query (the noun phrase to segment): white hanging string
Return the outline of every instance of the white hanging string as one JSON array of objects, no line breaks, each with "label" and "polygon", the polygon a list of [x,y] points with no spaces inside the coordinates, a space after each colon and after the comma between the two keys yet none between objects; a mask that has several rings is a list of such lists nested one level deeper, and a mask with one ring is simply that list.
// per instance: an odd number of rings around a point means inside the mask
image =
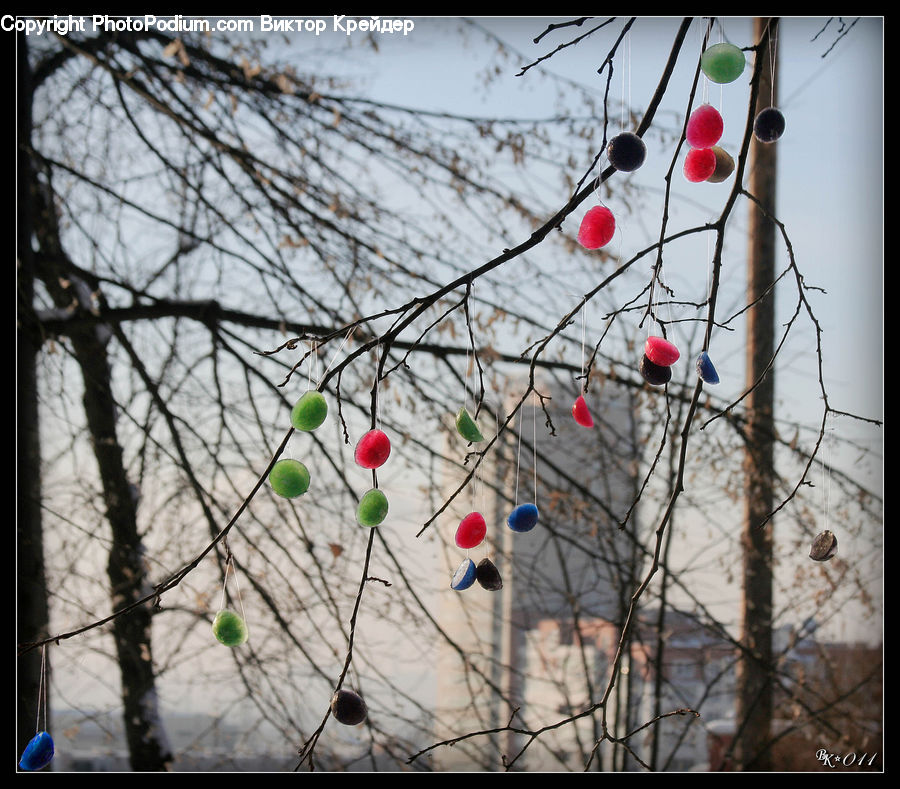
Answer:
[{"label": "white hanging string", "polygon": [[228,576],[231,569],[230,560],[230,556],[226,561],[224,579],[223,583],[222,598],[219,608],[221,610],[226,608],[227,598],[227,586]]},{"label": "white hanging string", "polygon": [[[625,46],[622,49],[622,89],[620,131],[625,131],[626,127],[626,57]],[[624,35],[626,21],[623,16],[622,23],[622,30]]]},{"label": "white hanging string", "polygon": [[476,467],[473,474],[472,483],[472,503],[471,508],[473,512],[477,510],[477,503],[476,494],[478,482],[478,477],[479,471],[478,467]]},{"label": "white hanging string", "polygon": [[536,448],[536,394],[533,392],[532,403],[533,431],[533,487],[534,503],[536,507],[537,493],[537,471]]},{"label": "white hanging string", "polygon": [[237,592],[238,601],[242,620],[246,623],[246,618],[243,607],[242,596],[240,589],[238,573],[236,571],[236,567],[232,556],[232,572]]},{"label": "white hanging string", "polygon": [[774,30],[770,36],[769,42],[770,78],[770,85],[771,91],[770,106],[775,106],[775,62],[777,54],[777,43],[778,27],[776,25]]},{"label": "white hanging string", "polygon": [[652,320],[648,322],[647,331],[648,339],[652,334],[653,330],[659,323],[658,319],[659,301],[660,298],[659,293],[661,287],[662,267],[661,262],[659,274],[651,284],[651,300],[650,307]]},{"label": "white hanging string", "polygon": [[584,380],[585,370],[585,351],[586,333],[585,322],[586,302],[582,307],[581,311],[582,315],[582,327],[581,350],[581,369],[582,390],[583,392],[586,384]]},{"label": "white hanging string", "polygon": [[520,464],[521,446],[523,409],[520,407],[518,422],[518,440],[516,460],[515,492],[515,507],[518,507],[518,492],[519,484]]},{"label": "white hanging string", "polygon": [[228,558],[226,559],[225,576],[223,585],[222,600],[220,605],[220,609],[225,609],[227,601],[227,586],[229,574],[233,577],[236,588],[238,601],[242,619],[246,622],[240,589],[238,576],[233,555],[229,554]]},{"label": "white hanging string", "polygon": [[469,365],[469,344],[467,344],[466,349],[465,356],[464,379],[464,400],[463,404],[464,408],[468,408],[468,387]]},{"label": "white hanging string", "polygon": [[[701,103],[707,103],[708,101],[709,78],[701,68],[701,73],[703,77],[701,92]],[[701,35],[701,57],[703,53],[704,41],[704,37]]]},{"label": "white hanging string", "polygon": [[380,416],[379,397],[379,381],[378,377],[380,348],[380,340],[375,347],[375,370],[373,382],[374,402],[374,418],[375,428],[376,426],[379,430],[381,426]]},{"label": "white hanging string", "polygon": [[48,723],[47,706],[46,667],[46,644],[43,644],[41,652],[41,665],[39,679],[39,683],[35,732],[36,736],[41,731],[40,722],[41,711],[43,708],[44,726],[46,731],[47,721]]},{"label": "white hanging string", "polygon": [[[629,34],[627,44],[628,50],[627,54],[628,54],[628,103],[629,117],[630,115],[630,109],[632,105],[632,38]],[[629,120],[628,128],[631,128],[630,117]]]},{"label": "white hanging string", "polygon": [[348,331],[344,338],[335,352],[331,360],[319,379],[318,384],[320,386],[322,381],[334,363],[338,355],[355,331],[357,327],[355,326],[348,330]]},{"label": "white hanging string", "polygon": [[[482,507],[481,511],[484,512],[486,511],[487,500],[486,488],[483,476],[482,477]],[[499,409],[495,407],[495,435],[499,434]]]},{"label": "white hanging string", "polygon": [[473,386],[473,409],[477,410],[475,386],[475,371],[476,365],[475,361],[476,353],[475,339],[476,319],[477,310],[476,306],[475,287],[475,282],[472,282],[470,288],[471,309],[470,314],[471,343],[472,355],[471,366],[467,371],[467,377],[471,371]]},{"label": "white hanging string", "polygon": [[668,316],[668,320],[670,328],[674,326],[673,313],[672,311],[671,296],[665,277],[663,267],[660,268],[660,275],[663,289],[665,290],[666,296],[665,304]]},{"label": "white hanging string", "polygon": [[824,512],[823,519],[824,527],[828,529],[830,518],[831,476],[829,472],[833,447],[833,426],[829,432],[826,421],[826,430],[824,438],[824,454],[822,467],[823,507]]}]

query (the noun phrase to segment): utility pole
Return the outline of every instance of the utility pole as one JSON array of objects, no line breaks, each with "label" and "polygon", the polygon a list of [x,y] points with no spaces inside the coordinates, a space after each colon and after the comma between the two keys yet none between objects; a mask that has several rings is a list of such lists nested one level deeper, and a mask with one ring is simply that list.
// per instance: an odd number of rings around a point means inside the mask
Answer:
[{"label": "utility pole", "polygon": [[[773,522],[767,520],[774,504],[774,371],[767,369],[774,355],[775,303],[773,283],[775,279],[776,226],[765,214],[775,215],[777,145],[760,143],[755,137],[750,147],[748,190],[761,204],[750,203],[747,296],[747,303],[754,305],[748,312],[746,363],[746,382],[750,392],[746,400],[747,418],[745,468],[745,509],[742,535],[743,579],[741,638],[743,649],[737,671],[736,731],[733,751],[736,769],[762,771],[773,769],[770,748],[773,707],[772,656]],[[754,23],[754,41],[767,41],[755,54],[763,63],[755,114],[769,106],[776,106],[777,79],[775,68],[778,18],[755,18]]]}]

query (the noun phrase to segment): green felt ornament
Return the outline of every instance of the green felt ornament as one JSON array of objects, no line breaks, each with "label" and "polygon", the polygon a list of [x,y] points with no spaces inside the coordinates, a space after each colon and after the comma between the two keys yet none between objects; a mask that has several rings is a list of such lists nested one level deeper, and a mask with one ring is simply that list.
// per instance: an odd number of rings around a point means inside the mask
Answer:
[{"label": "green felt ornament", "polygon": [[284,459],[277,462],[273,467],[269,475],[269,482],[274,492],[285,498],[294,498],[303,494],[308,490],[310,483],[310,475],[304,464],[292,459]]},{"label": "green felt ornament", "polygon": [[306,432],[315,430],[323,423],[327,415],[328,409],[327,402],[321,392],[314,390],[309,390],[301,397],[294,406],[291,413],[291,424],[297,430]]},{"label": "green felt ornament", "polygon": [[248,627],[240,615],[229,609],[221,609],[216,615],[212,627],[214,635],[219,642],[230,647],[235,647],[247,642],[249,635]]},{"label": "green felt ornament", "polygon": [[377,489],[372,489],[365,493],[358,505],[357,512],[357,520],[360,525],[370,527],[374,527],[379,525],[383,522],[387,515],[389,506],[387,498],[381,490]]},{"label": "green felt ornament", "polygon": [[469,442],[482,442],[484,438],[479,429],[476,423],[464,406],[459,411],[456,417],[456,427],[459,434]]},{"label": "green felt ornament", "polygon": [[705,75],[713,82],[720,84],[725,84],[733,82],[741,76],[745,68],[746,61],[744,53],[740,48],[732,44],[724,42],[712,46],[706,49],[701,56],[701,68]]}]

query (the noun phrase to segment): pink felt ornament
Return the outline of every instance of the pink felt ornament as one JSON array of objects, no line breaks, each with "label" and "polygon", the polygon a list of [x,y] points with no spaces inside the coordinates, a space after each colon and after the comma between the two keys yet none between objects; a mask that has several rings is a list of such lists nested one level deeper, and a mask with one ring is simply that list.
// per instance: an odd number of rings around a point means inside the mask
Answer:
[{"label": "pink felt ornament", "polygon": [[583,396],[579,396],[574,403],[572,410],[573,416],[577,424],[586,427],[593,427],[594,423],[586,402]]},{"label": "pink felt ornament", "polygon": [[675,345],[662,337],[652,336],[646,340],[645,347],[645,353],[648,359],[655,364],[662,367],[668,367],[675,363],[680,356],[680,353]]},{"label": "pink felt ornament", "polygon": [[477,512],[472,512],[461,521],[458,527],[455,538],[457,546],[463,549],[469,549],[478,546],[483,540],[486,534],[487,529],[485,520],[481,513]]},{"label": "pink felt ornament", "polygon": [[364,469],[376,469],[385,463],[389,456],[391,451],[390,441],[386,434],[379,430],[373,429],[366,433],[359,441],[355,450],[355,462]]},{"label": "pink felt ornament", "polygon": [[578,235],[578,241],[586,248],[591,250],[603,247],[612,239],[615,231],[615,219],[611,211],[603,206],[595,206],[586,213],[581,223]]},{"label": "pink felt ornament", "polygon": [[693,111],[688,122],[686,132],[686,140],[692,148],[702,149],[711,148],[720,140],[724,130],[724,122],[719,112],[711,104],[703,104]]},{"label": "pink felt ornament", "polygon": [[696,183],[706,181],[715,172],[717,161],[716,152],[711,148],[694,148],[689,151],[686,157],[684,165],[684,173],[685,177],[689,182]]}]

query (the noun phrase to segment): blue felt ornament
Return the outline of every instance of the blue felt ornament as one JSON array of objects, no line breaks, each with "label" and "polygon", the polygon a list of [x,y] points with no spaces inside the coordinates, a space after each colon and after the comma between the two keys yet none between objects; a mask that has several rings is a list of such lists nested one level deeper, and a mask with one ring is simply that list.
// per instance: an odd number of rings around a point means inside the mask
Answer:
[{"label": "blue felt ornament", "polygon": [[696,363],[696,367],[698,375],[705,383],[714,385],[719,383],[720,380],[717,372],[707,352],[703,351],[699,355]]},{"label": "blue felt ornament", "polygon": [[466,558],[455,572],[451,581],[451,587],[453,590],[460,591],[467,589],[472,586],[476,579],[476,565],[471,559]]},{"label": "blue felt ornament", "polygon": [[19,762],[19,766],[22,770],[31,771],[36,771],[48,766],[54,755],[54,744],[52,738],[49,733],[45,731],[41,731],[30,741],[24,750]]},{"label": "blue felt ornament", "polygon": [[534,528],[538,521],[539,515],[538,509],[535,504],[529,503],[516,506],[508,517],[507,522],[510,529],[515,532],[520,533],[528,532]]}]

